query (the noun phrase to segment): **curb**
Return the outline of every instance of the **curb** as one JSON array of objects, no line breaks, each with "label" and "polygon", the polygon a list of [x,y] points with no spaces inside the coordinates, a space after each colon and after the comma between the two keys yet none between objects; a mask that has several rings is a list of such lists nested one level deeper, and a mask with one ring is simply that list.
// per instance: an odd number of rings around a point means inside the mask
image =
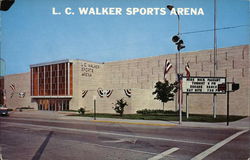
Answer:
[{"label": "curb", "polygon": [[155,126],[178,126],[175,124],[165,124],[151,123],[134,122],[117,121],[113,121],[101,120],[91,120],[91,122],[106,123],[122,124],[127,124],[136,125],[140,125]]}]

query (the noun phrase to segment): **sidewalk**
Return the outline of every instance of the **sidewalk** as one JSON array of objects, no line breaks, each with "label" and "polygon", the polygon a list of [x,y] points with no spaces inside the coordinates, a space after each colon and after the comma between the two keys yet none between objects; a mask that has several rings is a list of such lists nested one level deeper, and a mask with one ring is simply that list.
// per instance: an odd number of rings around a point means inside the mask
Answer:
[{"label": "sidewalk", "polygon": [[215,123],[199,122],[183,122],[181,126],[185,126],[189,127],[187,126],[194,127],[202,127],[219,128],[226,128],[243,129],[250,129],[250,117],[246,117],[246,118],[236,121],[232,122],[229,122],[229,126],[227,126],[226,122]]},{"label": "sidewalk", "polygon": [[176,126],[179,124],[176,122],[166,121],[148,120],[144,120],[128,119],[124,119],[106,118],[101,118],[97,117],[95,121],[93,117],[81,117],[67,116],[63,116],[65,117],[60,117],[60,119],[76,120],[80,120],[93,122],[104,123],[112,123],[123,124],[140,125],[160,126]]},{"label": "sidewalk", "polygon": [[34,118],[43,119],[58,120],[62,119],[63,120],[70,120],[85,121],[101,123],[114,123],[121,124],[136,125],[157,126],[172,126],[193,127],[198,127],[219,128],[224,128],[245,129],[250,129],[250,117],[245,118],[241,120],[229,123],[229,126],[226,125],[226,122],[221,123],[217,123],[197,122],[191,122],[183,121],[180,125],[178,121],[170,121],[150,120],[121,119],[107,118],[99,118],[97,117],[95,121],[93,117],[87,117],[69,116],[66,115],[74,113],[76,112],[61,112],[45,111],[41,111],[29,110],[31,111],[27,111],[19,112],[15,111],[11,113],[11,117],[26,118]]},{"label": "sidewalk", "polygon": [[226,122],[215,123],[201,122],[191,122],[183,121],[180,125],[178,121],[170,121],[150,120],[140,120],[124,119],[104,118],[99,118],[97,117],[95,121],[93,117],[79,117],[63,116],[65,117],[61,117],[61,119],[69,119],[89,121],[95,122],[106,123],[117,123],[126,124],[143,125],[162,126],[174,126],[193,127],[199,127],[218,128],[225,128],[244,129],[250,129],[250,117],[248,117],[238,121],[232,122],[229,123],[229,126],[226,125]]}]

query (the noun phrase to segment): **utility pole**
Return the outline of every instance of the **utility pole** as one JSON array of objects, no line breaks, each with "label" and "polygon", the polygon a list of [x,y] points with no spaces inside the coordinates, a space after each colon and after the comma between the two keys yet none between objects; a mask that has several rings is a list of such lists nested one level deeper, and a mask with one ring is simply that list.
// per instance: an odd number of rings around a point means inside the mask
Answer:
[{"label": "utility pole", "polygon": [[[217,38],[216,29],[216,25],[217,9],[217,0],[214,0],[214,66],[213,70],[214,69],[213,73],[214,77],[216,76],[217,64]],[[216,101],[217,99],[216,94],[213,94],[213,117],[216,118]]]}]

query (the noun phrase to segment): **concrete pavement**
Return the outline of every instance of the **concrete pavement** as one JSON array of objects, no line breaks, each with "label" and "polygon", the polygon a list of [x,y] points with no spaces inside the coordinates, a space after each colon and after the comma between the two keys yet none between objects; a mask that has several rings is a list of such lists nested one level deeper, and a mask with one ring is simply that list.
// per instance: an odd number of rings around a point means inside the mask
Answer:
[{"label": "concrete pavement", "polygon": [[226,125],[226,122],[221,123],[217,123],[197,122],[191,122],[183,121],[180,125],[178,121],[169,121],[149,120],[139,120],[125,119],[105,118],[96,118],[96,120],[93,119],[93,117],[85,117],[69,116],[66,115],[74,113],[76,112],[63,112],[43,111],[37,111],[31,110],[29,111],[24,111],[22,112],[14,111],[11,113],[9,113],[15,117],[33,118],[44,119],[56,119],[71,120],[86,121],[102,123],[115,123],[135,125],[142,125],[163,126],[176,126],[191,127],[195,127],[224,128],[245,129],[250,129],[250,117],[245,118],[238,121],[232,122],[229,123],[229,126]]},{"label": "concrete pavement", "polygon": [[[222,160],[227,159],[231,160],[240,159],[246,159],[250,157],[249,152],[249,139],[250,131],[231,128],[217,128],[201,127],[187,127],[176,124],[176,126],[158,126],[154,125],[136,124],[139,122],[146,122],[142,120],[127,124],[127,120],[114,121],[117,119],[104,119],[97,121],[93,121],[92,118],[82,120],[81,117],[74,117],[77,119],[62,119],[66,117],[63,114],[43,112],[30,112],[14,113],[9,117],[0,117],[0,128],[1,132],[0,141],[0,147],[2,147],[2,154],[4,159],[14,160],[18,159],[22,160],[32,159],[37,160],[56,159],[69,159],[76,160],[89,159],[104,160],[129,159],[133,160],[158,159],[171,159],[186,160],[191,159]],[[159,121],[148,121],[158,124]],[[166,122],[160,121],[161,123],[170,124]],[[99,121],[105,120],[105,123]]]}]

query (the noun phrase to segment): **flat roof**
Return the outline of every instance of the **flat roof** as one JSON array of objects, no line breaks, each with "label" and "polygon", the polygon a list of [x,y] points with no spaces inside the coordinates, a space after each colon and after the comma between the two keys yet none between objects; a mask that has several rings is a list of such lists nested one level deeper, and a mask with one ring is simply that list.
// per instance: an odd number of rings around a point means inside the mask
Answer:
[{"label": "flat roof", "polygon": [[44,66],[49,65],[63,63],[72,62],[72,60],[66,59],[62,60],[48,62],[35,64],[31,64],[30,66],[31,68],[34,67]]},{"label": "flat roof", "polygon": [[41,63],[33,64],[30,65],[30,68],[35,67],[43,66],[57,64],[70,62],[77,61],[82,61],[87,62],[100,64],[104,64],[104,62],[100,63],[99,62],[95,62],[87,60],[81,59],[63,59],[65,60],[60,60],[48,62]]}]

